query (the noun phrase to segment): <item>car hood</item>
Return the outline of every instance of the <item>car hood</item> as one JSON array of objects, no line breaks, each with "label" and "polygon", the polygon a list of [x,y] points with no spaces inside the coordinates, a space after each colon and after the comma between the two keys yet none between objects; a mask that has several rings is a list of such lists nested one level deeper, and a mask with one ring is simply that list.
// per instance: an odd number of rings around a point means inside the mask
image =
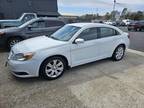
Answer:
[{"label": "car hood", "polygon": [[19,20],[0,20],[0,23],[6,23],[18,21]]},{"label": "car hood", "polygon": [[22,53],[35,52],[41,50],[48,49],[56,47],[63,45],[65,45],[67,42],[60,41],[49,38],[45,36],[39,36],[41,37],[37,37],[25,40],[25,41],[20,42],[14,46],[13,47],[12,49],[14,53]]},{"label": "car hood", "polygon": [[17,27],[12,27],[8,28],[0,29],[0,32],[9,33],[18,31],[20,29]]},{"label": "car hood", "polygon": [[13,26],[17,26],[21,25],[21,22],[18,20],[0,20],[0,25],[3,26],[10,26],[8,27]]}]

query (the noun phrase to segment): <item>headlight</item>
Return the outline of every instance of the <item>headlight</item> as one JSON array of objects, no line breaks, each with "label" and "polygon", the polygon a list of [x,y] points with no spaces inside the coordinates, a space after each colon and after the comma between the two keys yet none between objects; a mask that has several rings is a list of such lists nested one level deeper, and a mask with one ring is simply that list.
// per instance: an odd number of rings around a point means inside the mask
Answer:
[{"label": "headlight", "polygon": [[10,59],[20,61],[25,61],[31,59],[33,57],[34,53],[28,53],[24,54],[22,53],[18,53],[20,54],[16,54]]}]

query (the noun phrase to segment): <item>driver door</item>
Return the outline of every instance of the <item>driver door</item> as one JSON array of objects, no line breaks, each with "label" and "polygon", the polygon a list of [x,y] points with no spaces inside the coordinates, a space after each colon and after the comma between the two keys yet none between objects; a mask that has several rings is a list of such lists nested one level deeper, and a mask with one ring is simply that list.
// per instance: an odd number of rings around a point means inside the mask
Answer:
[{"label": "driver door", "polygon": [[29,25],[28,25],[27,29],[25,33],[27,36],[31,38],[32,37],[41,36],[47,34],[45,33],[47,29],[46,29],[45,25],[45,21],[38,21],[33,23]]},{"label": "driver door", "polygon": [[95,26],[94,28],[90,28],[83,31],[76,39],[84,39],[84,41],[85,42],[81,43],[78,44],[74,42],[71,46],[71,51],[72,65],[75,66],[90,62],[94,61],[98,58],[99,54],[98,48],[99,46],[97,42],[97,38],[98,34],[97,29]]}]

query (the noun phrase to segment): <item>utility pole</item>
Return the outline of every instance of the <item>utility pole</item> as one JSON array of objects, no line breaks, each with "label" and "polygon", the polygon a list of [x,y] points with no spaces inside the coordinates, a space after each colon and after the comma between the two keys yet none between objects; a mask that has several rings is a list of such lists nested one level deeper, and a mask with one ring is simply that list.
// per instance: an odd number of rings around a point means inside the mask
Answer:
[{"label": "utility pole", "polygon": [[115,13],[116,15],[115,10],[116,4],[116,0],[114,0],[113,9],[113,21],[115,21]]},{"label": "utility pole", "polygon": [[114,0],[113,9],[113,11],[115,11],[116,1],[117,0]]},{"label": "utility pole", "polygon": [[97,15],[96,16],[98,20],[98,7],[97,9]]}]

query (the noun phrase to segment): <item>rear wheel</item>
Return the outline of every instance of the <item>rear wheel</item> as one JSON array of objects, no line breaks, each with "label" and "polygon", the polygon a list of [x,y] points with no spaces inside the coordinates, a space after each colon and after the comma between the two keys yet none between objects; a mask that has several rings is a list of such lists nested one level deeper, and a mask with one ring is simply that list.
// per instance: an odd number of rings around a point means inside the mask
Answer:
[{"label": "rear wheel", "polygon": [[16,44],[21,41],[22,41],[22,39],[18,37],[16,37],[8,39],[7,45],[9,49],[9,50]]},{"label": "rear wheel", "polygon": [[119,45],[115,50],[112,57],[113,60],[118,61],[122,59],[123,59],[125,52],[125,47],[123,45]]},{"label": "rear wheel", "polygon": [[41,76],[46,79],[51,80],[56,79],[63,75],[64,72],[66,68],[66,63],[64,59],[60,57],[52,57],[50,58],[49,58],[42,63],[40,70],[40,76]]}]

